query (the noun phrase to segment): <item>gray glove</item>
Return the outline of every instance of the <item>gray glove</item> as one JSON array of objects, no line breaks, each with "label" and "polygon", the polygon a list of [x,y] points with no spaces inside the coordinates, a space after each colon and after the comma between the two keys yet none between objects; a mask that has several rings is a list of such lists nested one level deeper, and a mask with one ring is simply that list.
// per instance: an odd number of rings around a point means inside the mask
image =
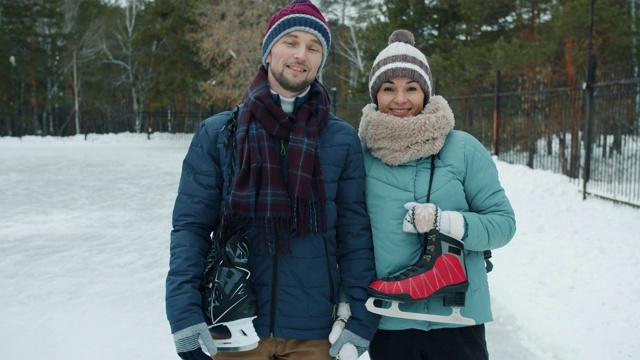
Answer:
[{"label": "gray glove", "polygon": [[[339,304],[337,312],[338,319],[334,323],[331,331],[328,337],[329,341],[333,345],[342,333],[351,314],[350,307],[348,302],[343,302]],[[358,352],[355,346],[350,343],[345,343],[339,351],[337,359],[342,360],[359,360]]]},{"label": "gray glove", "polygon": [[206,355],[202,350],[200,340],[211,356],[217,353],[216,347],[208,328],[207,324],[203,322],[178,331],[173,334],[175,344],[178,355],[183,359],[188,360],[209,360],[212,358]]},{"label": "gray glove", "polygon": [[[337,357],[340,353],[341,357],[346,357],[345,354],[341,351],[345,345],[353,345],[357,351],[357,356],[354,360],[358,358],[367,351],[369,347],[370,341],[366,340],[347,329],[346,329],[341,332],[341,334],[333,344],[329,351],[330,356]],[[345,360],[351,360],[349,359],[342,359]]]}]

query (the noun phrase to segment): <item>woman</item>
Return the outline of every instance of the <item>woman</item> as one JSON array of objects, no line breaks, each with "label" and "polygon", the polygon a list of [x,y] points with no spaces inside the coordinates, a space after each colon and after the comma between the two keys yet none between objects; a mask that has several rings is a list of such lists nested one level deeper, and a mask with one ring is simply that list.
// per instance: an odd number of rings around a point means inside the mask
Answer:
[{"label": "woman", "polygon": [[[376,58],[370,74],[370,93],[373,103],[365,106],[359,129],[365,155],[367,204],[372,226],[377,275],[380,280],[371,285],[370,294],[377,298],[400,301],[399,312],[390,312],[387,305],[380,306],[383,315],[378,330],[370,345],[371,359],[488,359],[484,323],[492,321],[489,292],[483,252],[506,245],[515,234],[515,214],[499,181],[495,163],[484,147],[470,134],[454,129],[453,113],[444,98],[432,95],[432,77],[426,57],[414,47],[414,36],[406,30],[396,30],[389,39],[389,45]],[[460,308],[460,314],[452,313],[452,306]]]}]

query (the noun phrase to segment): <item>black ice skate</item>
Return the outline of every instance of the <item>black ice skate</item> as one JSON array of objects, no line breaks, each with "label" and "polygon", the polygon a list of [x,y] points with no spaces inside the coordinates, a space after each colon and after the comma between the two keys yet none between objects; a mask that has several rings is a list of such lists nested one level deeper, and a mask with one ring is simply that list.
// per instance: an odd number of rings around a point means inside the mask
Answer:
[{"label": "black ice skate", "polygon": [[[468,286],[464,257],[464,246],[463,242],[442,234],[436,230],[432,230],[426,234],[422,257],[415,264],[398,274],[382,279],[374,281],[370,286],[368,290],[370,297],[366,304],[367,309],[371,312],[387,316],[410,319],[458,324],[474,325],[475,323],[473,319],[463,317],[460,313],[460,307],[465,306],[465,296]],[[442,296],[444,305],[452,308],[452,315],[421,314],[401,311],[398,303],[423,300],[433,296]],[[375,300],[386,300],[392,303],[388,309],[380,306],[380,302]]]},{"label": "black ice skate", "polygon": [[219,253],[213,251],[209,256],[205,273],[204,306],[206,319],[218,351],[223,352],[252,350],[258,346],[259,338],[251,321],[256,317],[257,309],[255,297],[250,279],[251,272],[248,268],[248,248],[246,236],[234,235],[227,243],[224,249]]}]

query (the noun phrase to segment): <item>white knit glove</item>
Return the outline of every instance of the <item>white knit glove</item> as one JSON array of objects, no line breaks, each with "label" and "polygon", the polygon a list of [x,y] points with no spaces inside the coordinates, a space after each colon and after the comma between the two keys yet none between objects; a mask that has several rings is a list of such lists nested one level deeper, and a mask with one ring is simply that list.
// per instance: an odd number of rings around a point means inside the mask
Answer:
[{"label": "white knit glove", "polygon": [[[351,314],[349,304],[345,302],[338,304],[337,314],[338,318],[334,323],[331,330],[328,339],[333,346],[336,341],[342,334],[348,320]],[[358,351],[354,344],[350,342],[346,342],[339,351],[337,359],[342,360],[358,360],[359,356]],[[332,346],[332,350],[334,350]]]},{"label": "white knit glove", "polygon": [[404,204],[404,208],[408,211],[403,222],[403,231],[409,233],[426,233],[433,229],[435,229],[446,235],[461,241],[465,232],[465,227],[464,218],[460,212],[454,211],[443,211],[438,207],[431,203],[423,203],[409,202]]}]

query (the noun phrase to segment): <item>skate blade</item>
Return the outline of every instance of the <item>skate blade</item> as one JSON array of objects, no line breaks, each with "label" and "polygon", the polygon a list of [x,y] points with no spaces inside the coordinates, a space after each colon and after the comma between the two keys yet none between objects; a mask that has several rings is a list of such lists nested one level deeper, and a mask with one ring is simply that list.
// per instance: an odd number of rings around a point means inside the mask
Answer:
[{"label": "skate blade", "polygon": [[226,347],[222,345],[218,344],[218,343],[219,342],[215,341],[213,342],[216,343],[216,347],[218,352],[240,352],[252,350],[258,347],[259,343],[257,342],[249,345],[237,347],[236,346],[232,347]]},{"label": "skate blade", "polygon": [[[399,302],[390,300],[380,299],[374,297],[370,297],[365,304],[368,311],[380,315],[398,318],[444,323],[466,325],[477,325],[473,319],[464,317],[461,315],[459,307],[452,307],[452,315],[441,315],[406,312],[399,309]],[[391,303],[390,308],[384,308],[374,305],[376,300],[386,301]]]},{"label": "skate blade", "polygon": [[218,351],[221,352],[236,352],[254,350],[259,344],[259,338],[253,326],[252,321],[255,317],[240,319],[235,321],[219,324],[227,327],[232,337],[222,339],[214,337],[214,342]]}]

